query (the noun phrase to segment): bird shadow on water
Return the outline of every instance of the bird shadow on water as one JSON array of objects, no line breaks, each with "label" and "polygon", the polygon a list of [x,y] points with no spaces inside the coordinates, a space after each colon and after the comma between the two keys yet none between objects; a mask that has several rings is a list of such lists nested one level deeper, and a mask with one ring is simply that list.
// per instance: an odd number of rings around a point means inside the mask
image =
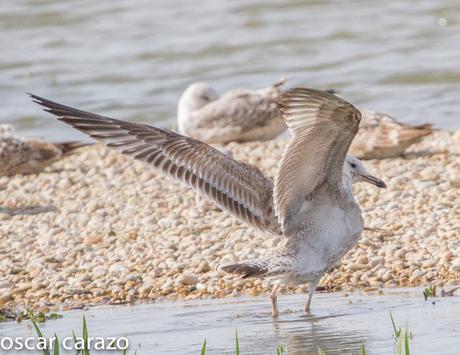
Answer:
[{"label": "bird shadow on water", "polygon": [[6,207],[0,206],[0,214],[6,214],[10,216],[23,215],[35,215],[43,213],[55,212],[57,210],[55,206],[51,205],[37,205],[33,206],[13,207]]}]

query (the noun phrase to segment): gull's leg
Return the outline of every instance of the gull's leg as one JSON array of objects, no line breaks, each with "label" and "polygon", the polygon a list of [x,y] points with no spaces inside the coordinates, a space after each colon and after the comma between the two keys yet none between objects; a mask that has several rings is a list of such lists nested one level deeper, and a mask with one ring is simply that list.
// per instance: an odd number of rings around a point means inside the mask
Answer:
[{"label": "gull's leg", "polygon": [[319,280],[315,280],[314,282],[310,282],[308,286],[308,299],[306,304],[304,308],[304,310],[306,313],[310,313],[310,309],[312,299],[314,294],[316,290],[316,288],[319,282]]},{"label": "gull's leg", "polygon": [[277,291],[279,287],[280,283],[276,283],[272,289],[272,290],[269,296],[271,300],[272,312],[272,316],[277,318],[278,314],[277,295]]}]

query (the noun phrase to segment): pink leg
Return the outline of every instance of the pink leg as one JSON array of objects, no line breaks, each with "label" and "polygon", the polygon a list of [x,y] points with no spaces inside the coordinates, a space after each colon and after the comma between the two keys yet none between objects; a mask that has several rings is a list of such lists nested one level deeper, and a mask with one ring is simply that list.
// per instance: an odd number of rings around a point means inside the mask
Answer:
[{"label": "pink leg", "polygon": [[277,291],[279,287],[279,283],[275,284],[269,296],[271,300],[272,311],[272,315],[273,317],[277,317],[279,313],[278,314],[277,296]]},{"label": "pink leg", "polygon": [[318,281],[310,282],[308,288],[308,293],[309,293],[307,302],[304,308],[304,310],[306,313],[310,313],[311,307],[311,302],[317,286],[319,282],[319,279]]}]

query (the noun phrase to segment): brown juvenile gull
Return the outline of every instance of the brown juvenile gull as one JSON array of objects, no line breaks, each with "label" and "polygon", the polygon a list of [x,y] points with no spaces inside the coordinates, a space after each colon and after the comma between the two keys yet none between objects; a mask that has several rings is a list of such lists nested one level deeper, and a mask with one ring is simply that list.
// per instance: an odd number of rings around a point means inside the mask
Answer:
[{"label": "brown juvenile gull", "polygon": [[378,159],[393,158],[402,156],[407,148],[413,144],[419,142],[423,137],[432,133],[432,127],[430,124],[414,125],[406,124],[399,122],[393,117],[387,114],[361,109],[362,119],[358,133],[352,143],[350,150],[352,153],[361,159]]},{"label": "brown juvenile gull", "polygon": [[16,137],[12,134],[13,126],[4,124],[0,126],[0,176],[10,176],[18,174],[34,174],[38,173],[62,157],[75,149],[87,145],[84,143],[75,142],[57,143],[51,143],[36,139],[24,139]]},{"label": "brown juvenile gull", "polygon": [[[284,151],[274,183],[255,167],[235,160],[207,144],[162,128],[122,121],[72,108],[31,94],[32,99],[62,121],[117,150],[144,162],[206,195],[220,207],[239,219],[264,232],[284,236],[283,243],[264,258],[223,265],[221,270],[246,277],[271,277],[283,282],[297,284],[309,283],[309,297],[304,311],[309,311],[313,294],[322,275],[356,244],[364,228],[360,209],[352,194],[352,182],[366,181],[382,188],[386,185],[368,173],[359,160],[347,152],[351,142],[357,131],[361,115],[351,104],[336,96],[319,90],[298,88],[283,93],[280,104],[284,118],[293,136]],[[276,298],[277,282],[271,294],[273,315],[278,314]]]}]

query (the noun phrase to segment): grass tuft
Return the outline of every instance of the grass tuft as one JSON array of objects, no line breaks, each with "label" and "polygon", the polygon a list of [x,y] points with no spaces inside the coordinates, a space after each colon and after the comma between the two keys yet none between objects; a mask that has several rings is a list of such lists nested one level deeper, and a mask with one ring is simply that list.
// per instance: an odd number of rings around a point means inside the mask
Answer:
[{"label": "grass tuft", "polygon": [[430,285],[429,287],[424,289],[423,291],[423,295],[426,302],[427,301],[429,297],[436,297],[437,292],[436,291],[436,286],[434,286]]},{"label": "grass tuft", "polygon": [[287,349],[286,347],[282,345],[278,345],[276,349],[277,353],[277,355],[280,355],[287,354]]}]

